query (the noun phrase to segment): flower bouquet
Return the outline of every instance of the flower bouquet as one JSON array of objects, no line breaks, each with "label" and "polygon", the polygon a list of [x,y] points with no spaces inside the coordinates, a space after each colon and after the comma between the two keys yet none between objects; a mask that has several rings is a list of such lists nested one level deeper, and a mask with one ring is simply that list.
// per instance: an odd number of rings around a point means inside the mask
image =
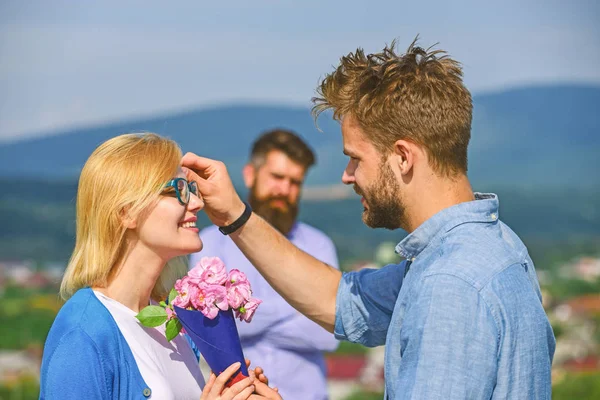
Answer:
[{"label": "flower bouquet", "polygon": [[217,257],[204,257],[190,270],[186,276],[176,282],[169,295],[168,302],[162,301],[157,305],[146,306],[136,317],[144,326],[155,327],[166,323],[166,336],[169,341],[176,337],[182,330],[191,338],[210,367],[218,375],[230,365],[239,361],[241,365],[240,372],[228,382],[228,386],[248,376],[248,372],[235,322],[234,316],[243,321],[250,322],[258,306],[262,301],[251,297],[252,291],[245,274],[234,268],[228,273],[223,262]]}]

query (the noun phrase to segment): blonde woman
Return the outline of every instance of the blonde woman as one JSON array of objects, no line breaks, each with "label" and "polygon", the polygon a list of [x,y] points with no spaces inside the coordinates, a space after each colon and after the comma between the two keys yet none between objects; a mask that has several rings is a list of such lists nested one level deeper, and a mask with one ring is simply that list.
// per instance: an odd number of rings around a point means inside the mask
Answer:
[{"label": "blonde woman", "polygon": [[205,386],[197,359],[185,337],[180,335],[170,342],[166,340],[164,327],[147,328],[138,323],[135,315],[152,300],[157,301],[164,299],[175,280],[187,272],[186,266],[178,257],[199,251],[203,246],[196,227],[197,213],[204,205],[193,182],[189,184],[180,166],[181,151],[174,141],[149,133],[123,135],[110,139],[98,147],[88,159],[81,173],[77,197],[77,230],[75,248],[61,284],[61,296],[67,301],[56,317],[45,344],[41,370],[41,399],[232,399],[265,398],[252,393],[256,390],[270,398],[279,398],[275,392],[251,376],[224,390],[224,384],[240,367],[233,364],[217,378],[213,375]]}]

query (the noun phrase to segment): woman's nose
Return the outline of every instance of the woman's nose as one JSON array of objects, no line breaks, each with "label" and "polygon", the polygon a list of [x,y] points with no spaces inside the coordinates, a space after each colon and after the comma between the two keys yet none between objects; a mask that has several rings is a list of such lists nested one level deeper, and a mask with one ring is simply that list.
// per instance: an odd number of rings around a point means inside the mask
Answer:
[{"label": "woman's nose", "polygon": [[194,212],[200,211],[200,210],[204,208],[204,201],[201,195],[199,193],[198,195],[191,193],[190,195],[190,199],[188,203],[188,210]]}]

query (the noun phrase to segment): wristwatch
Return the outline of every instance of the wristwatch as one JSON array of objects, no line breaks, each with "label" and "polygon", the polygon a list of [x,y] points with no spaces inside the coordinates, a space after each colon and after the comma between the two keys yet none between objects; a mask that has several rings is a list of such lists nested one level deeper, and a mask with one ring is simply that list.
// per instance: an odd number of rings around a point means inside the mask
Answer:
[{"label": "wristwatch", "polygon": [[241,216],[235,221],[231,224],[227,226],[221,227],[218,228],[220,232],[224,235],[228,235],[234,232],[244,225],[248,220],[252,214],[252,210],[250,206],[247,202],[244,202],[245,209]]}]

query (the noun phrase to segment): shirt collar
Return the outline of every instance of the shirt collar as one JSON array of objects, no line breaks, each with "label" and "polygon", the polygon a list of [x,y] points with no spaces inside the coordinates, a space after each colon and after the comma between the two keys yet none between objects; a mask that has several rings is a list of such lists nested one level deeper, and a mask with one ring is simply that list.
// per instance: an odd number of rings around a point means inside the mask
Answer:
[{"label": "shirt collar", "polygon": [[423,223],[396,246],[396,252],[409,260],[413,260],[439,233],[448,231],[459,225],[466,223],[473,222],[493,223],[497,221],[499,217],[498,211],[499,203],[497,195],[490,193],[475,193],[475,200],[468,202],[458,204],[442,210],[437,213]]}]

